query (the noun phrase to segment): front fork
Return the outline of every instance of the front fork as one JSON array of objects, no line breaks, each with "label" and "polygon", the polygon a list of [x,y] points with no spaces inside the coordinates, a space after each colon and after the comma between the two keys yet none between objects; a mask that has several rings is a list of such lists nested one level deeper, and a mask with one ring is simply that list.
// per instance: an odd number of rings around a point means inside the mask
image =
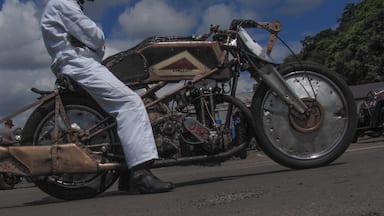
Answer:
[{"label": "front fork", "polygon": [[296,94],[287,84],[281,75],[273,65],[269,64],[268,64],[259,69],[256,70],[260,73],[259,74],[263,80],[281,99],[291,107],[293,107],[298,113],[303,114],[309,109],[306,105]]}]

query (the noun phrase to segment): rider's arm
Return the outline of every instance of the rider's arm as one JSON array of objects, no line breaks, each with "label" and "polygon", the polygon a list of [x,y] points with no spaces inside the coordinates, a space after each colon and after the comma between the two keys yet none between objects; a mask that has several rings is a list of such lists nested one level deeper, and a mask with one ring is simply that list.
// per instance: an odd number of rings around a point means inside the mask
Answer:
[{"label": "rider's arm", "polygon": [[88,47],[94,50],[98,51],[103,49],[105,42],[103,31],[97,26],[95,22],[88,18],[77,5],[73,4],[62,4],[62,7],[60,11],[63,24],[67,32],[74,37],[83,43]]}]

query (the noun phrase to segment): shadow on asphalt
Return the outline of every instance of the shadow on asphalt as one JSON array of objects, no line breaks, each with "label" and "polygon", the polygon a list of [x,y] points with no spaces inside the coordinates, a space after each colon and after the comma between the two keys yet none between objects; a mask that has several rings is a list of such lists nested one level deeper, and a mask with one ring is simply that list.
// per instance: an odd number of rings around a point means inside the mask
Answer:
[{"label": "shadow on asphalt", "polygon": [[35,206],[46,205],[60,203],[65,202],[67,201],[57,199],[53,197],[49,196],[47,196],[40,200],[29,202],[21,204],[16,205],[6,206],[0,207],[0,211],[2,209],[8,209],[24,207],[29,206]]},{"label": "shadow on asphalt", "polygon": [[[188,181],[176,183],[176,189],[182,187],[196,185],[219,182],[242,178],[253,176],[269,175],[278,173],[291,172],[296,170],[288,169],[283,169],[267,172],[252,173],[240,175],[232,175],[216,177],[207,178],[201,179],[197,179],[192,181]],[[37,200],[18,205],[2,207],[0,209],[6,209],[22,207],[29,206],[38,206],[54,204],[65,202],[71,202],[69,201],[62,200],[49,196],[48,196],[38,200]],[[95,197],[89,199],[97,199],[105,197],[109,197],[125,195],[138,195],[138,192],[112,191],[107,191]]]},{"label": "shadow on asphalt", "polygon": [[[271,175],[281,173],[289,172],[304,171],[300,170],[286,168],[278,170],[263,172],[253,173],[238,175],[232,175],[216,177],[197,179],[191,181],[187,181],[176,183],[176,189],[182,187],[218,182],[222,182],[237,179],[249,177],[254,176]],[[0,207],[0,209],[6,209],[22,207],[29,206],[38,206],[54,204],[66,202],[71,202],[69,201],[62,200],[49,196],[48,196],[38,200],[24,203],[19,205]],[[111,191],[107,191],[93,198],[88,199],[97,199],[105,197],[109,197],[125,195],[138,195],[138,192]],[[320,169],[326,167],[338,166],[346,163],[341,162],[333,163],[329,165],[317,168],[313,168],[310,170],[316,169]],[[72,200],[75,201],[77,200]]]},{"label": "shadow on asphalt", "polygon": [[[280,173],[290,172],[303,171],[303,169],[295,169],[285,168],[285,169],[270,171],[265,172],[253,173],[238,175],[222,176],[218,177],[214,177],[202,179],[197,179],[197,180],[181,182],[176,184],[176,187],[180,187],[196,185],[203,184],[218,182],[220,182],[237,179],[248,177],[257,176],[268,175]],[[316,168],[310,168],[313,169],[318,169],[326,167],[337,166],[345,164],[346,163],[340,162],[336,163],[334,163],[324,166]]]},{"label": "shadow on asphalt", "polygon": [[254,176],[258,176],[274,174],[288,172],[296,171],[295,170],[289,169],[283,169],[281,170],[269,171],[267,172],[253,173],[238,175],[223,176],[217,177],[212,177],[203,179],[199,179],[191,181],[176,183],[176,187],[180,187],[196,185],[205,184],[209,183],[220,182],[237,179]]}]

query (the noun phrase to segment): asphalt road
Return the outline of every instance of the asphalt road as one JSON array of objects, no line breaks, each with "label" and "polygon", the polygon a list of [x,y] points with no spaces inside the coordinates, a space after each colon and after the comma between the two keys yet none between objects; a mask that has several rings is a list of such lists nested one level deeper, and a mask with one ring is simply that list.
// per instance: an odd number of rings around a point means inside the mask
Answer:
[{"label": "asphalt road", "polygon": [[384,140],[363,140],[357,144],[353,144],[345,154],[332,164],[322,168],[303,170],[291,170],[276,164],[263,155],[257,152],[251,152],[247,160],[235,160],[224,163],[220,166],[208,167],[189,166],[157,169],[155,173],[162,179],[175,182],[178,186],[173,192],[161,194],[135,195],[116,191],[116,185],[106,192],[96,198],[74,201],[63,201],[50,197],[29,184],[22,184],[15,190],[0,191],[0,216],[11,216],[52,215],[56,216],[89,215],[95,216],[104,215],[165,215],[169,216],[178,215],[207,215],[211,216],[220,215],[321,215],[384,216]]}]

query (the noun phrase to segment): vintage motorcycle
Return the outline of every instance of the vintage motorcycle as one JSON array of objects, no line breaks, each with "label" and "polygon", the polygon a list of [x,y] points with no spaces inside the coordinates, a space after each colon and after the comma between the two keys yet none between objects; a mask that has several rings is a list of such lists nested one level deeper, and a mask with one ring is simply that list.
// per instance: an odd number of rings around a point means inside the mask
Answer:
[{"label": "vintage motorcycle", "polygon": [[[253,136],[262,150],[277,163],[296,169],[312,168],[329,164],[340,156],[348,147],[354,136],[357,122],[355,102],[347,85],[336,75],[316,64],[305,62],[299,62],[280,65],[273,62],[269,56],[282,25],[278,22],[258,22],[251,20],[233,20],[229,29],[222,30],[217,26],[212,26],[209,33],[200,36],[182,37],[151,37],[134,47],[105,59],[104,65],[122,81],[139,92],[144,101],[149,114],[160,158],[154,165],[155,168],[180,165],[218,163],[235,157],[246,158],[246,148]],[[124,157],[115,128],[116,124],[113,113],[105,113],[85,91],[68,77],[59,77],[54,91],[31,90],[42,95],[38,101],[5,118],[10,118],[31,107],[38,106],[30,116],[25,125],[22,136],[21,147],[0,148],[0,172],[12,172],[17,175],[31,176],[34,183],[43,191],[57,198],[68,200],[88,198],[103,192],[111,186],[119,176],[119,170],[124,164]],[[236,97],[240,72],[248,72],[258,83],[250,108]],[[271,33],[266,50],[253,40],[247,30],[251,28],[265,29]]]}]

